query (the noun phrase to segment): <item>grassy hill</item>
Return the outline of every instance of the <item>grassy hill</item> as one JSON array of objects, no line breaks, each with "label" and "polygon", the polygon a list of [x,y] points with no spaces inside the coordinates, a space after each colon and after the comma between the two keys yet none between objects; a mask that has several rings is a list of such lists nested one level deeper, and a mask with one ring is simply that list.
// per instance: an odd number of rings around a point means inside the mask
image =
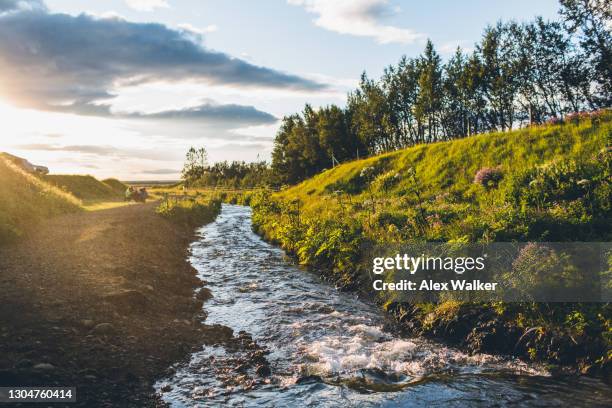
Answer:
[{"label": "grassy hill", "polygon": [[122,196],[126,193],[125,192],[128,187],[127,185],[118,180],[113,178],[109,178],[102,181],[102,183],[103,183],[109,187],[117,194],[121,196]]},{"label": "grassy hill", "polygon": [[484,134],[459,140],[417,146],[394,152],[343,164],[274,195],[274,199],[286,204],[293,202],[307,216],[310,212],[320,218],[335,219],[339,212],[348,214],[376,240],[390,238],[389,228],[398,230],[394,240],[409,239],[417,237],[438,241],[570,240],[610,240],[612,233],[610,229],[610,142],[612,138],[612,113],[608,111],[598,116],[573,123],[535,127],[503,133]]},{"label": "grassy hill", "polygon": [[26,172],[8,160],[0,152],[0,244],[7,242],[21,235],[25,225],[29,225],[52,216],[81,210],[81,201],[74,196]]},{"label": "grassy hill", "polygon": [[[485,167],[500,167],[505,176],[499,185],[504,189],[512,180],[511,176],[539,166],[563,160],[585,161],[594,157],[608,144],[612,128],[612,114],[608,113],[595,121],[586,120],[576,124],[533,127],[502,133],[483,134],[463,139],[417,146],[361,160],[350,162],[325,171],[316,176],[278,194],[280,198],[303,200],[306,205],[321,205],[320,198],[339,192],[369,196],[368,188],[383,190],[385,196],[403,196],[413,185],[412,177],[406,177],[408,171],[414,170],[422,190],[423,198],[428,198],[443,193],[449,193],[465,199],[472,199],[478,192],[478,186],[473,182],[477,171]],[[373,168],[369,179],[360,173],[367,167]],[[396,180],[389,180],[384,187],[386,176],[395,176]]]},{"label": "grassy hill", "polygon": [[124,193],[125,189],[118,189],[117,180],[110,180],[109,183],[100,181],[93,177],[88,175],[47,175],[42,178],[47,182],[69,193],[82,200],[90,201],[109,200],[116,200],[122,198]]},{"label": "grassy hill", "polygon": [[403,304],[390,292],[372,293],[370,273],[363,248],[388,247],[407,242],[501,242],[610,241],[612,237],[612,112],[608,111],[563,124],[546,125],[501,133],[485,134],[452,141],[418,146],[340,165],[276,194],[257,194],[250,197],[254,229],[268,240],[278,243],[302,264],[313,266],[341,287],[371,293],[391,313],[417,333],[450,339],[474,351],[506,352],[533,359],[580,366],[584,371],[596,366],[609,371],[612,358],[612,311],[609,304],[467,304],[452,299],[438,304]]}]

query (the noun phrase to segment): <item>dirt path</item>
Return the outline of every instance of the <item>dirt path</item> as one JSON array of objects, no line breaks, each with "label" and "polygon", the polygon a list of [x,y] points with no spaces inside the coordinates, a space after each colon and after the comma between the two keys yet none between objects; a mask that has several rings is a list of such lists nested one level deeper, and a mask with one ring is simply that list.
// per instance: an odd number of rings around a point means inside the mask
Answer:
[{"label": "dirt path", "polygon": [[193,299],[193,290],[200,282],[186,260],[188,243],[193,239],[193,231],[176,226],[154,214],[154,203],[63,216],[48,221],[29,232],[18,243],[0,249],[0,385],[41,385],[76,386],[80,406],[146,406],[155,403],[149,396],[153,379],[163,373],[170,364],[185,357],[201,343],[201,301]]}]

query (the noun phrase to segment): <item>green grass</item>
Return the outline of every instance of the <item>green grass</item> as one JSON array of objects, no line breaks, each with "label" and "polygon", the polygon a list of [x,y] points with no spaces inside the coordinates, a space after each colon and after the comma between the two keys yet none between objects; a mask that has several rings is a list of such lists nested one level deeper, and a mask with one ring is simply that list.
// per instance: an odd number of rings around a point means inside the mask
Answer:
[{"label": "green grass", "polygon": [[159,205],[156,210],[158,214],[174,223],[191,227],[201,226],[214,220],[221,210],[221,202],[219,199],[212,197],[196,196],[198,197],[178,198],[172,198],[164,199]]},{"label": "green grass", "polygon": [[42,178],[47,182],[69,193],[82,200],[91,201],[97,201],[106,200],[108,201],[122,199],[125,189],[120,192],[115,182],[107,183],[100,181],[89,175],[47,175]]},{"label": "green grass", "polygon": [[26,226],[30,225],[53,216],[82,210],[81,201],[72,195],[42,180],[38,177],[28,173],[12,163],[0,154],[0,244],[8,242],[22,235]]},{"label": "green grass", "polygon": [[321,197],[329,197],[333,191],[345,190],[359,196],[350,190],[350,184],[359,178],[360,172],[367,167],[375,167],[379,173],[391,172],[399,174],[399,181],[384,193],[388,197],[396,197],[404,195],[407,189],[411,188],[411,181],[406,175],[406,171],[411,168],[415,170],[423,191],[423,197],[427,198],[447,192],[464,196],[476,189],[472,181],[479,168],[500,166],[508,174],[517,173],[559,158],[584,160],[590,158],[606,145],[605,137],[612,132],[611,114],[607,114],[598,125],[594,126],[589,119],[576,125],[572,124],[534,127],[503,133],[484,134],[459,140],[421,145],[390,153],[347,163],[325,171],[308,180],[277,195],[284,199],[302,199],[307,206],[312,205],[322,207],[328,205],[320,202]]}]

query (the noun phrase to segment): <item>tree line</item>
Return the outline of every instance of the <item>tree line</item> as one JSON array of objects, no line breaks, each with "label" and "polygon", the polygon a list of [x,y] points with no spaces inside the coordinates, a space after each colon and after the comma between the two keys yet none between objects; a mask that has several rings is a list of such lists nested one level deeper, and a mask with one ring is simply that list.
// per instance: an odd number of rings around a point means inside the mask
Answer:
[{"label": "tree line", "polygon": [[415,58],[402,57],[399,62],[386,68],[381,78],[371,79],[363,72],[357,89],[349,93],[345,108],[332,105],[314,109],[307,103],[302,112],[284,117],[275,139],[271,168],[275,184],[294,184],[340,162],[394,150],[420,143],[428,143],[464,137],[483,132],[504,131],[523,126],[561,120],[569,113],[612,106],[612,61],[611,8],[606,0],[561,0],[560,21],[549,21],[539,18],[527,23],[506,22],[487,27],[471,53],[458,49],[446,62],[442,61],[432,42],[428,40],[422,54]]},{"label": "tree line", "polygon": [[191,147],[187,152],[185,161],[181,176],[187,187],[215,187],[246,188],[261,187],[271,185],[271,170],[270,166],[266,161],[262,161],[247,163],[243,161],[225,161],[209,164],[207,152],[205,148],[198,149]]}]

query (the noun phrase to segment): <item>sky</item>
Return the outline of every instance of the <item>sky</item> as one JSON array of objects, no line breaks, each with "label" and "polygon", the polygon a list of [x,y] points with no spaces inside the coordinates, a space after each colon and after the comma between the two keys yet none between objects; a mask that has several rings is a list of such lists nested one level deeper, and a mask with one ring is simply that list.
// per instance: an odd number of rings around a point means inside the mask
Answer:
[{"label": "sky", "polygon": [[125,180],[178,180],[184,156],[190,146],[207,148],[210,162],[225,160],[269,160],[275,134],[282,117],[301,110],[306,102],[316,107],[331,104],[344,105],[347,92],[354,89],[363,70],[377,78],[388,65],[396,63],[403,54],[411,58],[420,54],[428,37],[445,58],[459,46],[470,52],[486,26],[500,20],[528,21],[538,14],[548,19],[557,19],[557,0],[467,0],[463,1],[363,0],[131,0],[0,0],[0,149],[25,158],[58,174],[90,174],[100,178],[115,177]]}]

